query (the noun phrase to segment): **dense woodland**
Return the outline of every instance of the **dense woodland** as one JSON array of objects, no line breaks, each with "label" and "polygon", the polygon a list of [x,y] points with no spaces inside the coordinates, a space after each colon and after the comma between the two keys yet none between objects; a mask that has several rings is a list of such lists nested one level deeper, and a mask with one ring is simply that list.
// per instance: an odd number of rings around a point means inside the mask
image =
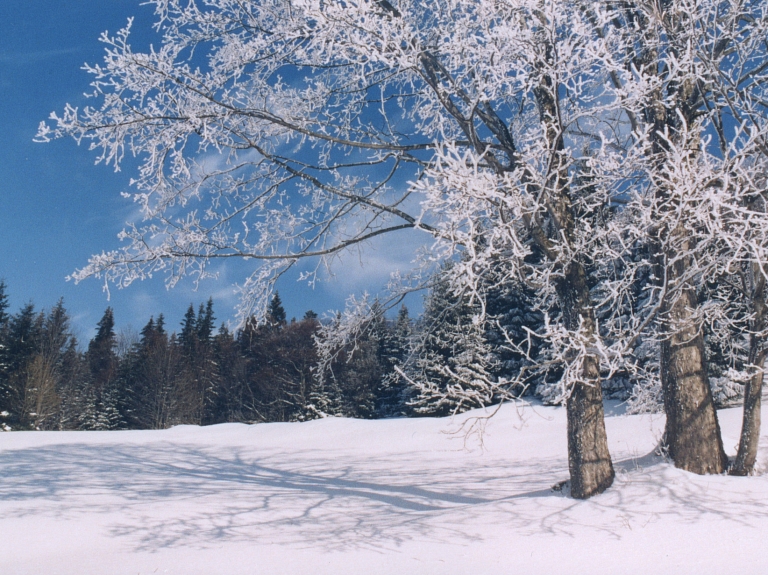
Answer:
[{"label": "dense woodland", "polygon": [[[410,325],[407,310],[403,307],[396,322],[378,318],[379,334],[355,351],[345,350],[334,363],[335,376],[321,385],[314,371],[318,360],[314,344],[320,324],[315,313],[309,310],[300,321],[287,319],[278,294],[273,297],[266,322],[249,321],[233,334],[224,324],[217,328],[212,299],[197,309],[191,305],[178,327],[168,326],[162,314],[149,319],[138,334],[116,330],[112,308],[107,308],[97,326],[96,335],[86,344],[79,342],[72,332],[66,308],[62,300],[50,309],[37,311],[31,303],[9,315],[5,284],[0,283],[0,413],[4,430],[31,429],[54,430],[160,429],[180,424],[210,424],[228,422],[296,421],[332,414],[368,417],[397,413],[400,398],[382,383],[395,362],[402,362]],[[393,342],[398,332],[400,345]]]},{"label": "dense woodland", "polygon": [[[299,421],[330,416],[369,418],[452,414],[518,397],[533,397],[554,405],[563,401],[558,389],[562,373],[547,361],[548,351],[540,336],[546,321],[525,289],[488,288],[485,321],[478,324],[476,305],[452,292],[446,279],[438,273],[425,297],[424,314],[414,320],[403,305],[391,319],[377,300],[365,309],[368,317],[353,339],[335,339],[342,323],[341,314],[324,322],[310,309],[300,320],[287,318],[279,294],[274,295],[265,321],[250,320],[233,332],[223,323],[217,327],[213,300],[189,308],[179,324],[169,325],[162,314],[150,318],[139,332],[117,329],[112,309],[107,308],[97,326],[96,334],[87,344],[74,337],[63,300],[49,309],[38,310],[30,303],[9,314],[6,285],[0,281],[0,419],[3,430],[75,430],[162,429],[181,424],[206,425],[227,422]],[[662,410],[657,355],[640,341],[636,351],[644,377],[619,373],[603,379],[606,396],[628,401],[630,411]],[[731,340],[727,347],[708,329],[706,340],[712,373],[711,384],[718,405],[729,405],[744,396],[737,369],[746,357]],[[527,339],[529,347],[514,347],[509,342]],[[712,290],[701,289],[702,299]]]}]

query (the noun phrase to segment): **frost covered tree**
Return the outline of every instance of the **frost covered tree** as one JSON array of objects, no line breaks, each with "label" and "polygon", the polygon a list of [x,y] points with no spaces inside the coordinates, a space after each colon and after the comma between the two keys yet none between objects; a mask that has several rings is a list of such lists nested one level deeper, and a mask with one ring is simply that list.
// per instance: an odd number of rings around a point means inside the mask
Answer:
[{"label": "frost covered tree", "polygon": [[[508,277],[533,288],[546,319],[543,335],[562,374],[561,387],[568,414],[569,463],[574,497],[587,497],[605,489],[614,480],[603,420],[600,374],[624,369],[626,351],[649,329],[660,344],[669,449],[678,466],[700,472],[722,470],[724,459],[704,366],[699,316],[691,288],[700,274],[745,262],[762,267],[762,240],[756,223],[764,215],[755,205],[755,172],[764,154],[765,7],[763,2],[673,0],[611,4],[576,0],[334,1],[304,0],[232,1],[154,0],[162,44],[146,54],[132,50],[128,28],[101,38],[108,45],[104,64],[89,67],[96,107],[70,108],[40,126],[39,140],[71,135],[99,152],[99,160],[118,167],[127,150],[143,162],[133,182],[146,219],[123,230],[124,248],[95,256],[74,278],[97,276],[121,286],[163,272],[172,286],[184,275],[206,278],[213,262],[242,257],[257,263],[242,285],[241,318],[265,315],[275,280],[305,258],[317,257],[318,266],[303,276],[310,281],[339,253],[386,233],[420,231],[434,238],[432,253],[421,258],[426,267],[453,258],[452,287],[482,305],[483,276],[504,262]],[[656,304],[644,320],[608,312],[605,326],[598,325],[596,306],[623,307],[636,274],[652,267]],[[639,242],[650,246],[651,257],[635,265],[618,265],[604,281],[606,296],[596,301],[587,280],[587,269],[595,261],[622,261]]]},{"label": "frost covered tree", "polygon": [[460,294],[454,293],[447,274],[439,272],[426,298],[420,329],[415,336],[409,358],[404,368],[405,375],[414,388],[409,403],[415,412],[423,414],[448,415],[492,404],[496,398],[494,382],[490,372],[491,350],[485,338],[484,325],[479,319],[480,311],[477,303],[473,304]]},{"label": "frost covered tree", "polygon": [[395,369],[402,367],[408,355],[413,329],[412,321],[406,306],[402,304],[394,321],[388,321],[382,316],[379,325],[379,356],[383,375],[379,383],[377,391],[377,413],[383,417],[401,415],[404,411],[405,406],[406,382]]},{"label": "frost covered tree", "polygon": [[[551,332],[562,361],[569,418],[569,461],[574,497],[586,497],[605,489],[614,479],[604,428],[599,378],[601,350],[583,264],[595,234],[581,214],[609,201],[602,189],[575,204],[572,167],[577,149],[566,138],[598,143],[599,152],[621,133],[610,114],[618,106],[618,90],[604,80],[612,45],[595,32],[587,12],[592,3],[529,1],[390,2],[371,0],[356,2],[287,1],[253,2],[156,0],[162,46],[146,54],[132,51],[128,28],[102,40],[108,45],[104,64],[90,67],[98,108],[71,109],[40,127],[39,139],[70,135],[100,151],[100,160],[118,166],[127,149],[144,162],[134,182],[146,221],[124,229],[125,248],[96,256],[75,277],[97,276],[124,285],[163,271],[172,285],[184,274],[206,277],[211,262],[241,256],[262,263],[242,285],[242,317],[265,313],[271,287],[280,275],[306,257],[328,258],[382,234],[412,229],[433,235],[437,258],[449,258],[459,250],[470,254],[456,270],[455,281],[470,292],[492,260],[504,258],[545,294],[560,301],[561,314]],[[524,262],[533,245],[545,256],[538,266]],[[484,235],[483,250],[475,250],[479,233]]]},{"label": "frost covered tree", "polygon": [[[609,18],[593,16],[599,35],[615,34],[614,66],[606,62],[612,84],[617,88],[629,126],[627,144],[614,163],[603,161],[593,163],[604,186],[614,175],[614,189],[623,191],[624,210],[614,221],[615,246],[645,244],[649,255],[645,261],[622,261],[622,276],[613,280],[612,296],[628,293],[631,279],[647,269],[652,277],[650,313],[623,321],[615,314],[613,326],[633,333],[631,343],[645,330],[660,348],[659,370],[667,420],[665,440],[676,466],[699,473],[722,472],[727,464],[708,380],[703,325],[715,317],[726,317],[722,310],[734,304],[733,296],[751,308],[752,324],[741,332],[762,341],[766,335],[759,319],[763,298],[759,277],[765,274],[766,218],[763,195],[766,152],[766,89],[768,49],[764,41],[768,27],[765,2],[668,0],[663,2],[626,2],[612,10]],[[713,300],[700,307],[696,287],[718,277],[740,287],[718,306]],[[761,374],[763,357],[754,352],[755,368]]]}]

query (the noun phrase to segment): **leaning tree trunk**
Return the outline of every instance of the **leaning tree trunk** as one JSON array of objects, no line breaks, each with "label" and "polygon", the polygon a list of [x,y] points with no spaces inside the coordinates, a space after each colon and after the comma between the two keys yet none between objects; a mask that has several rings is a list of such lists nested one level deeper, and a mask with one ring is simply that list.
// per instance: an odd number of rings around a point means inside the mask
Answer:
[{"label": "leaning tree trunk", "polygon": [[[607,443],[598,359],[591,354],[583,359],[580,376],[574,385],[567,399],[568,456],[571,481],[571,494],[574,498],[585,499],[603,491],[611,485],[615,475]],[[590,302],[585,270],[581,264],[574,262],[567,267],[564,279],[557,284],[557,293],[567,328],[572,331],[580,327],[590,339],[596,337],[596,323]]]},{"label": "leaning tree trunk", "polygon": [[752,272],[755,284],[752,296],[752,305],[755,315],[752,327],[753,334],[750,339],[749,363],[758,369],[746,384],[743,411],[743,419],[739,446],[737,455],[729,472],[732,475],[743,476],[751,474],[754,470],[757,454],[761,423],[761,399],[763,380],[763,370],[767,351],[763,344],[762,337],[758,334],[765,329],[767,309],[765,299],[765,278],[761,270],[754,265]]},{"label": "leaning tree trunk", "polygon": [[[744,476],[753,473],[756,461],[761,423],[761,399],[763,379],[763,373],[762,369],[766,358],[766,351],[762,350],[755,354],[756,361],[754,363],[759,369],[746,384],[743,411],[743,419],[738,452],[733,464],[729,472],[731,475]],[[750,357],[753,349],[757,348],[751,344]]]},{"label": "leaning tree trunk", "polygon": [[[698,474],[722,473],[727,466],[727,457],[724,451],[712,394],[706,370],[703,336],[700,327],[692,316],[697,303],[695,290],[690,286],[676,286],[681,282],[690,263],[688,258],[682,257],[667,266],[666,273],[668,285],[678,288],[674,297],[662,307],[662,327],[664,334],[660,347],[660,370],[666,416],[665,440],[669,453],[676,467]],[[686,233],[681,229],[675,229],[672,234]],[[681,241],[682,250],[687,248],[687,241]],[[663,277],[664,269],[659,276]]]}]

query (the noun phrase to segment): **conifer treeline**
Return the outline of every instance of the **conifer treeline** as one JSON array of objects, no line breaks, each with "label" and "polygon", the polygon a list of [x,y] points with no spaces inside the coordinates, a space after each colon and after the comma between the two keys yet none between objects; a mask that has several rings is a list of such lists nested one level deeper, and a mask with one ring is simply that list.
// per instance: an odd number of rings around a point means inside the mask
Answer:
[{"label": "conifer treeline", "polygon": [[204,425],[227,422],[299,421],[332,414],[369,418],[397,414],[404,399],[399,387],[386,384],[395,364],[403,361],[411,322],[404,307],[396,322],[380,317],[377,331],[365,341],[340,352],[334,363],[334,377],[319,384],[314,369],[318,362],[315,340],[320,324],[316,314],[309,310],[301,320],[288,321],[278,294],[273,298],[265,323],[248,322],[234,334],[223,324],[216,330],[213,300],[196,309],[191,304],[177,331],[168,327],[162,314],[150,319],[132,341],[119,341],[112,309],[108,307],[97,326],[97,332],[84,350],[72,333],[70,319],[61,300],[49,311],[38,311],[29,303],[15,314],[9,314],[5,283],[0,282],[0,426],[5,429],[78,430],[161,429],[180,424]]},{"label": "conifer treeline", "polygon": [[[457,296],[443,274],[438,274],[426,296],[423,315],[414,322],[403,305],[395,320],[386,318],[377,302],[370,307],[363,325],[352,340],[330,345],[321,345],[336,328],[343,332],[341,318],[321,326],[316,313],[308,311],[301,320],[288,321],[278,293],[273,296],[265,322],[249,321],[233,334],[223,323],[217,330],[213,301],[188,308],[177,330],[168,327],[162,314],[150,319],[136,336],[116,335],[113,311],[107,308],[86,348],[72,334],[69,317],[61,299],[50,311],[36,311],[31,303],[10,315],[5,284],[0,280],[0,429],[94,430],[103,429],[161,429],[180,424],[204,425],[227,422],[303,421],[329,415],[368,418],[395,416],[446,415],[493,404],[511,396],[532,393],[548,404],[561,401],[559,364],[548,361],[551,351],[530,335],[545,329],[544,315],[533,307],[531,290],[489,277],[482,323],[477,321],[479,302]],[[604,374],[603,387],[609,397],[628,399],[629,408],[638,411],[660,409],[661,401],[656,354],[641,341],[636,354],[642,369],[634,374]],[[710,379],[717,405],[727,405],[741,398],[744,386],[727,374],[744,363],[744,352],[735,340],[724,343],[706,329],[707,357],[723,374]]]}]

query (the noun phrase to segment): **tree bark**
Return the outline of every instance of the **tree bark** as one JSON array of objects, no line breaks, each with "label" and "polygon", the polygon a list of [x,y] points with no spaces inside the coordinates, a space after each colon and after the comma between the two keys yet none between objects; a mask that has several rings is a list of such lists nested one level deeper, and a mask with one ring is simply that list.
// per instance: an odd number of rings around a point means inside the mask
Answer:
[{"label": "tree bark", "polygon": [[[703,336],[700,325],[693,316],[698,304],[695,288],[690,283],[689,275],[693,261],[691,256],[683,256],[695,247],[694,240],[681,220],[675,226],[662,232],[666,237],[666,246],[660,241],[654,245],[657,279],[666,278],[661,309],[660,375],[666,415],[665,442],[676,467],[698,474],[721,473],[726,469],[727,463],[706,368]],[[670,82],[664,90],[660,88],[653,93],[652,104],[645,109],[646,120],[654,127],[651,136],[653,161],[659,174],[664,172],[664,163],[669,161],[670,148],[665,133],[677,140],[689,138],[688,142],[676,142],[692,151],[697,149],[699,136],[695,129],[684,132],[681,116],[685,117],[685,126],[694,127],[696,120],[695,109],[689,104],[697,99],[698,87],[694,81],[687,79],[679,83]],[[646,69],[656,69],[658,65],[658,52],[650,51],[643,65]],[[669,182],[662,182],[656,190],[657,198],[666,199],[670,196]]]},{"label": "tree bark", "polygon": [[762,367],[765,361],[766,351],[761,351],[758,355],[758,360],[755,364],[761,369],[749,379],[745,387],[745,393],[743,411],[743,419],[739,446],[737,455],[729,472],[730,475],[745,476],[753,473],[756,461],[761,422],[761,399],[763,379]]},{"label": "tree bark", "polygon": [[[662,328],[665,335],[660,344],[660,369],[666,415],[665,442],[676,467],[698,474],[722,473],[727,467],[727,457],[724,451],[716,412],[706,370],[703,336],[700,327],[692,316],[697,304],[695,289],[685,285],[673,300],[662,307]],[[681,281],[689,263],[686,258],[681,258],[666,268],[667,282],[673,286]]]},{"label": "tree bark", "polygon": [[752,327],[753,334],[750,339],[749,363],[758,369],[746,384],[743,409],[743,419],[738,452],[736,457],[729,471],[729,475],[745,476],[753,473],[756,460],[761,424],[761,399],[763,380],[763,370],[767,352],[763,345],[762,337],[758,335],[765,327],[766,314],[765,289],[765,277],[760,268],[753,264],[752,273],[755,284],[752,296],[752,305],[755,315]]},{"label": "tree bark", "polygon": [[[581,377],[574,385],[567,400],[568,455],[572,498],[585,499],[602,492],[612,484],[615,474],[607,444],[598,358],[588,354],[581,366]],[[578,329],[581,322],[581,329],[586,331],[587,337],[596,337],[596,323],[591,305],[585,270],[579,262],[573,262],[566,269],[565,277],[557,285],[558,297],[568,329]]]},{"label": "tree bark", "polygon": [[[612,484],[615,474],[607,444],[598,357],[588,354],[582,361],[579,376],[571,389],[566,402],[568,437],[568,455],[572,498],[585,499],[602,492]],[[552,157],[549,185],[551,190],[549,211],[561,235],[567,242],[571,242],[575,236],[576,222],[570,191],[569,168],[563,135],[565,131],[558,107],[558,86],[548,72],[541,69],[540,83],[534,90],[541,120]],[[592,307],[586,272],[581,261],[573,260],[562,264],[563,276],[555,286],[566,329],[573,331],[580,330],[591,343],[598,338],[597,325]],[[532,236],[545,253],[552,254],[550,245],[543,228],[532,229]],[[545,61],[554,61],[554,46],[545,40]],[[542,21],[546,26],[547,19],[541,15]]]}]

